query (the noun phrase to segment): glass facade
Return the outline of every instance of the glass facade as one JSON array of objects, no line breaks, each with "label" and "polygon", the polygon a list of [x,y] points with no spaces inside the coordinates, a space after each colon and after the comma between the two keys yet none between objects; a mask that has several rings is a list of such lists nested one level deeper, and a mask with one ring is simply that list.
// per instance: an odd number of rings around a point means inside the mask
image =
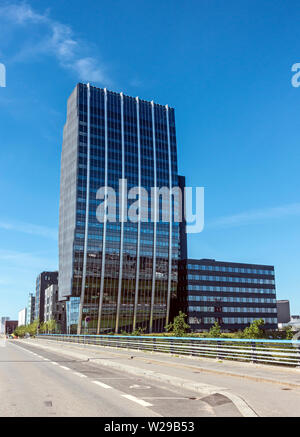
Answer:
[{"label": "glass facade", "polygon": [[235,263],[227,263],[204,259],[202,260],[181,260],[179,266],[179,293],[180,298],[178,302],[179,307],[183,308],[188,315],[188,322],[193,331],[209,330],[216,320],[224,330],[233,331],[243,329],[255,320],[262,318],[265,323],[265,329],[277,329],[277,314],[275,280],[274,266],[265,266]]},{"label": "glass facade", "polygon": [[[140,328],[148,332],[162,331],[170,316],[170,301],[176,296],[179,241],[179,224],[173,220],[163,221],[162,216],[164,205],[161,199],[158,205],[159,221],[151,221],[153,206],[150,200],[151,188],[178,187],[177,154],[174,109],[169,107],[82,84],[78,84],[68,100],[67,121],[64,130],[61,165],[60,220],[59,237],[59,289],[60,299],[68,299],[67,316],[68,330],[91,333],[128,332]],[[124,210],[129,208],[138,198],[126,201],[126,205],[120,201],[119,188],[119,179],[126,179],[128,192],[132,187],[143,187],[149,195],[149,202],[138,206],[147,210],[148,221],[125,221],[119,220]],[[97,196],[98,189],[103,186],[114,188],[116,195],[116,221],[105,220],[101,223],[96,215],[100,202]],[[175,208],[174,198],[170,197],[170,208]]]},{"label": "glass facade", "polygon": [[34,297],[33,293],[29,293],[27,311],[27,320],[26,324],[29,325],[34,322],[35,316],[35,295]]}]

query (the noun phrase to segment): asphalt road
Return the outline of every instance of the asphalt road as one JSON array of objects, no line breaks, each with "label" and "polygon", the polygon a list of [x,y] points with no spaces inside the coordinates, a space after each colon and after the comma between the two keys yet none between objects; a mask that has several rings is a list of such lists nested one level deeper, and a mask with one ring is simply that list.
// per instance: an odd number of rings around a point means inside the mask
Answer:
[{"label": "asphalt road", "polygon": [[[83,417],[205,417],[228,416],[242,416],[234,404],[225,397],[219,394],[208,397],[197,397],[194,392],[172,387],[171,385],[150,381],[145,378],[127,374],[90,362],[65,356],[60,352],[53,352],[11,340],[0,339],[0,417],[66,417],[70,416]],[[111,359],[116,358],[112,355]]]}]

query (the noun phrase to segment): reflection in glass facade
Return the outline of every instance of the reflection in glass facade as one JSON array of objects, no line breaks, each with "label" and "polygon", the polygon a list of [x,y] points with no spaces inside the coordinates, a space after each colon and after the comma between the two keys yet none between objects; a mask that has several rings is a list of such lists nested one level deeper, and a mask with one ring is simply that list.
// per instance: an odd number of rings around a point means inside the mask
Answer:
[{"label": "reflection in glass facade", "polygon": [[[174,109],[168,107],[83,84],[78,84],[68,100],[67,119],[64,130],[61,165],[60,219],[59,240],[59,289],[60,299],[68,299],[67,309],[72,308],[72,313],[67,316],[69,332],[87,332],[91,333],[128,332],[141,328],[148,332],[158,332],[163,330],[170,317],[169,311],[171,299],[175,298],[177,287],[177,269],[179,242],[179,224],[173,221],[163,222],[160,216],[159,222],[151,222],[151,210],[150,195],[151,187],[169,187],[178,186],[176,141]],[[127,180],[127,189],[138,186],[144,187],[149,194],[148,213],[150,219],[146,222],[120,221],[119,192],[119,182],[121,178]],[[105,221],[101,223],[97,220],[96,211],[100,201],[96,196],[97,190],[104,185],[116,190],[116,222]],[[73,321],[77,310],[78,326]],[[158,207],[161,214],[163,205],[160,200]],[[128,208],[137,199],[128,201]],[[172,208],[175,201],[172,197]]]}]

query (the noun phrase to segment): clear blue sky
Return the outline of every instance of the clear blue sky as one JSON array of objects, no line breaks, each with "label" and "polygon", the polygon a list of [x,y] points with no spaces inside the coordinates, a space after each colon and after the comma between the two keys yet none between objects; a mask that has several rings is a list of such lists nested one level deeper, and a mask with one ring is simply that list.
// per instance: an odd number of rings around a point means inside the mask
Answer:
[{"label": "clear blue sky", "polygon": [[0,315],[17,316],[17,312],[27,304],[27,294],[35,289],[35,278],[40,271],[56,269],[58,265],[57,240],[60,156],[67,97],[78,81],[89,81],[94,85],[170,105],[176,108],[179,172],[187,176],[187,185],[205,187],[205,228],[203,232],[189,237],[189,257],[275,265],[278,298],[290,298],[292,313],[300,313],[300,237],[299,233],[300,207],[299,177],[300,89],[291,87],[291,66],[300,60],[300,10],[298,1],[233,0],[165,0],[59,1],[32,0],[28,2],[0,2],[0,61],[7,66],[7,88],[0,88],[0,174],[1,192],[0,215]]}]

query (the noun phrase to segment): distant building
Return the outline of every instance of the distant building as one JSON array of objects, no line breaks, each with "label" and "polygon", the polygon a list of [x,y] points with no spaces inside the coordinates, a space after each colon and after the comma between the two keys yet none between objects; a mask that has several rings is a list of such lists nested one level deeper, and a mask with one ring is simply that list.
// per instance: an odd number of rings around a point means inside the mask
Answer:
[{"label": "distant building", "polygon": [[5,322],[9,320],[10,320],[10,318],[6,316],[2,316],[4,317],[1,317],[0,322],[0,334],[4,334],[5,332]]},{"label": "distant building", "polygon": [[182,309],[188,314],[188,322],[191,327],[192,331],[205,331],[211,328],[214,322],[218,322],[222,329],[226,331],[234,331],[243,329],[251,324],[256,319],[263,319],[267,330],[277,329],[277,313],[274,266],[222,262],[209,259],[188,259],[179,262],[179,283],[178,298],[176,302],[177,310]]},{"label": "distant building", "polygon": [[280,330],[285,329],[289,327],[291,327],[294,332],[295,330],[295,332],[300,330],[300,316],[298,315],[292,315],[290,318],[289,322],[285,323],[280,323],[279,322],[278,327]]},{"label": "distant building", "polygon": [[18,316],[18,326],[22,326],[26,325],[27,317],[27,308],[23,308],[23,309],[19,311]]},{"label": "distant building", "polygon": [[289,322],[291,318],[290,313],[290,305],[289,300],[277,300],[277,312],[278,322],[279,324],[283,323],[287,323]]},{"label": "distant building", "polygon": [[79,315],[79,309],[80,297],[74,297],[66,301],[66,319],[67,333],[70,334],[76,334],[77,332],[77,326]]},{"label": "distant building", "polygon": [[35,308],[35,319],[38,319],[41,323],[44,322],[44,315],[45,295],[45,291],[50,285],[54,284],[58,284],[58,271],[52,272],[43,272],[39,274],[36,280],[36,285]]},{"label": "distant building", "polygon": [[27,325],[29,325],[34,322],[35,316],[35,296],[32,294],[34,293],[29,293],[27,311]]},{"label": "distant building", "polygon": [[65,324],[65,315],[66,303],[58,301],[58,285],[54,284],[49,286],[45,291],[45,297],[44,318],[44,322],[51,320],[55,320],[58,326],[62,332],[64,332]]},{"label": "distant building", "polygon": [[18,326],[18,321],[8,320],[6,321],[5,322],[5,334],[8,335],[13,333]]}]

